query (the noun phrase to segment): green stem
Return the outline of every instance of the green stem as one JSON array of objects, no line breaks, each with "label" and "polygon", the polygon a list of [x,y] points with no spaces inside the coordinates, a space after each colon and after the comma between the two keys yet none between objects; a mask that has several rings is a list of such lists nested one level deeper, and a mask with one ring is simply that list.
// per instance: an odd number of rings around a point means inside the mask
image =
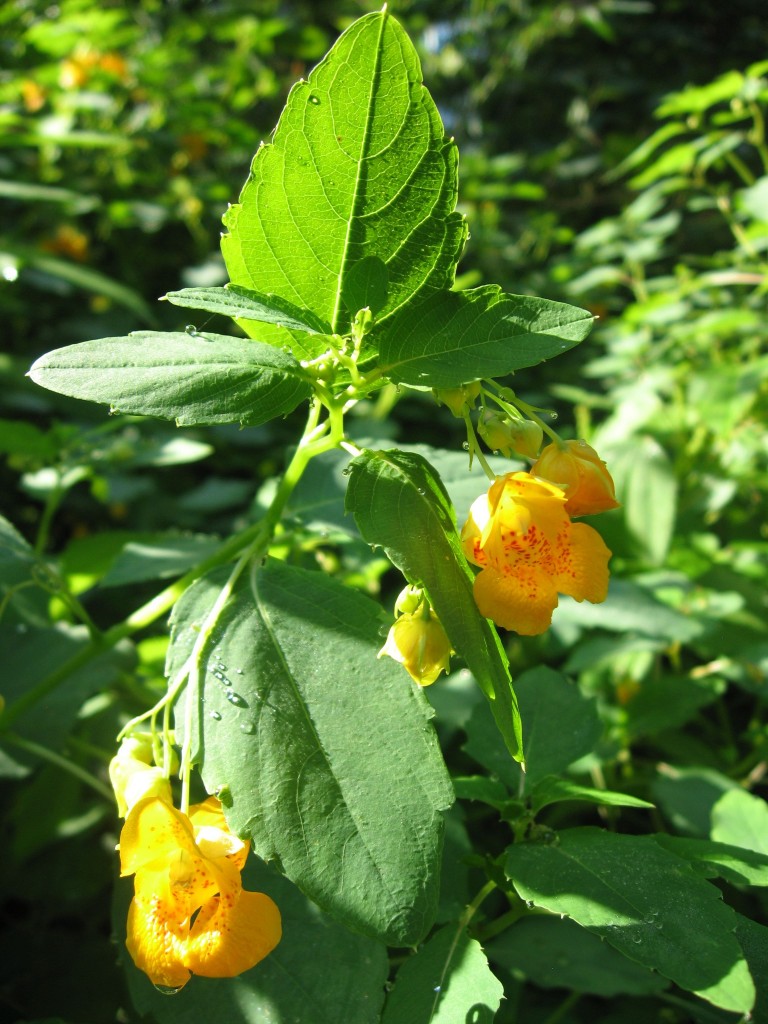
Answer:
[{"label": "green stem", "polygon": [[473,457],[476,457],[487,477],[493,482],[496,480],[496,474],[490,466],[481,449],[480,444],[475,433],[470,414],[469,409],[465,407],[463,414],[467,435],[467,442],[470,460],[470,468]]},{"label": "green stem", "polygon": [[105,798],[112,804],[114,800],[111,790],[92,775],[78,765],[64,757],[33,741],[24,738],[14,733],[6,732],[3,738],[8,743],[66,771],[75,777]]},{"label": "green stem", "polygon": [[43,510],[34,546],[34,550],[37,555],[42,555],[47,545],[53,518],[64,494],[64,491],[60,484],[60,476],[57,477],[59,481],[52,489],[47,496]]},{"label": "green stem", "polygon": [[[323,405],[316,398],[312,404],[305,432],[280,482],[271,505],[263,518],[224,543],[218,551],[198,564],[177,581],[164,589],[122,621],[93,639],[88,645],[5,709],[0,721],[0,734],[10,727],[18,718],[99,654],[115,647],[118,643],[145,628],[169,611],[191,584],[210,571],[228,562],[264,537],[271,537],[290,496],[312,458],[339,445],[343,439],[343,412],[331,399],[326,430],[317,427]],[[152,716],[151,710],[133,723]]]}]

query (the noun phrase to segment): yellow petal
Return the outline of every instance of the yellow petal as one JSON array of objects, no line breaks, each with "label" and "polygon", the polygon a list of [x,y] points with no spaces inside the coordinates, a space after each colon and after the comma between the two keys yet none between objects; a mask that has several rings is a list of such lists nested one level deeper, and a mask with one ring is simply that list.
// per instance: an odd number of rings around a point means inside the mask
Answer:
[{"label": "yellow petal", "polygon": [[556,589],[550,577],[534,566],[521,565],[514,573],[503,574],[492,568],[483,569],[474,581],[474,597],[480,613],[504,628],[515,631],[523,635],[538,635],[550,626],[552,613],[558,602]]},{"label": "yellow petal", "polygon": [[591,446],[582,440],[570,440],[561,444],[554,443],[547,446],[531,469],[532,474],[558,484],[566,493],[566,511],[573,517],[598,513],[620,507],[615,498],[615,486],[606,465]]},{"label": "yellow petal", "polygon": [[197,845],[204,855],[213,859],[223,856],[240,871],[244,867],[251,844],[233,835],[229,829],[220,802],[216,797],[210,796],[205,802],[190,807],[189,818],[193,828]]},{"label": "yellow petal", "polygon": [[209,901],[201,910],[192,927],[184,959],[185,966],[196,974],[207,977],[233,977],[252,967],[270,953],[281,940],[281,916],[275,903],[263,893],[242,891],[236,896],[227,892]]},{"label": "yellow petal", "polygon": [[126,875],[133,873],[180,849],[193,853],[195,849],[193,830],[188,818],[164,801],[155,796],[140,801],[132,808],[125,822],[120,836],[121,874]]}]

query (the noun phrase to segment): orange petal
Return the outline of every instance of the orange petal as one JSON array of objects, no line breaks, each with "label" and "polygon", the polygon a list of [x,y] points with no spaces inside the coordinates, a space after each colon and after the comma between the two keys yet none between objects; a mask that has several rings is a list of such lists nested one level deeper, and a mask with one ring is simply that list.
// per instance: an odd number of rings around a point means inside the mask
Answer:
[{"label": "orange petal", "polygon": [[209,901],[201,910],[192,927],[183,962],[193,973],[207,977],[233,977],[252,967],[270,953],[279,942],[282,934],[280,913],[274,902],[263,893],[241,891],[238,896],[227,892]]},{"label": "orange petal", "polygon": [[180,849],[192,853],[196,852],[192,827],[187,817],[159,798],[151,797],[137,803],[131,810],[122,829],[120,838],[121,874],[128,875],[148,866]]},{"label": "orange petal", "polygon": [[534,567],[519,566],[513,574],[502,574],[491,568],[483,569],[475,579],[474,588],[475,600],[482,615],[493,620],[496,624],[524,635],[536,635],[545,631],[551,623],[552,613],[558,602],[557,593],[551,579],[544,573]]},{"label": "orange petal", "polygon": [[171,895],[161,874],[150,873],[146,886],[135,897],[128,911],[126,946],[136,966],[147,974],[154,984],[172,988],[182,987],[189,979],[190,973],[183,963],[183,958],[188,930],[188,918]]},{"label": "orange petal", "polygon": [[606,599],[609,579],[608,562],[612,554],[598,532],[585,524],[578,523],[571,527],[567,552],[559,552],[558,563],[558,573],[555,578],[555,585],[560,592],[571,596],[578,601],[588,600],[593,603],[600,603]]}]

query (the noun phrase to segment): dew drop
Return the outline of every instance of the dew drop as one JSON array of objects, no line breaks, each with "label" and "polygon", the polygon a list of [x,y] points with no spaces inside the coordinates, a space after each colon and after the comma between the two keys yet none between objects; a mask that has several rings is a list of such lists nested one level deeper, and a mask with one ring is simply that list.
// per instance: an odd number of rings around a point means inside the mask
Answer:
[{"label": "dew drop", "polygon": [[314,105],[319,105],[320,101],[319,97],[313,94],[309,96],[309,101]]},{"label": "dew drop", "polygon": [[[185,326],[185,333],[190,336],[194,337],[198,335],[198,331],[195,325],[191,324]],[[177,989],[173,991],[178,991]]]},{"label": "dew drop", "polygon": [[417,488],[417,493],[422,496],[426,495],[426,490],[423,488]]},{"label": "dew drop", "polygon": [[343,476],[348,477],[351,473],[351,467],[347,467],[341,471]]},{"label": "dew drop", "polygon": [[215,721],[220,721],[222,716],[221,716],[220,712],[216,711],[211,711],[209,717]]},{"label": "dew drop", "polygon": [[241,675],[243,674],[243,670],[242,668],[238,668],[235,670],[237,674]]},{"label": "dew drop", "polygon": [[470,447],[469,443],[468,441],[464,441],[462,445],[462,447],[465,451],[469,451]]},{"label": "dew drop", "polygon": [[433,990],[434,992],[439,993],[441,992],[441,987],[442,986],[438,985],[433,988]]},{"label": "dew drop", "polygon": [[171,996],[178,994],[184,986],[171,987],[173,986],[166,986],[155,984],[154,987],[158,992],[164,995]]},{"label": "dew drop", "polygon": [[253,734],[256,730],[256,725],[252,722],[247,722],[240,725],[240,731],[245,734]]},{"label": "dew drop", "polygon": [[243,697],[231,690],[226,690],[225,695],[226,699],[232,704],[239,707],[248,707],[247,703]]}]

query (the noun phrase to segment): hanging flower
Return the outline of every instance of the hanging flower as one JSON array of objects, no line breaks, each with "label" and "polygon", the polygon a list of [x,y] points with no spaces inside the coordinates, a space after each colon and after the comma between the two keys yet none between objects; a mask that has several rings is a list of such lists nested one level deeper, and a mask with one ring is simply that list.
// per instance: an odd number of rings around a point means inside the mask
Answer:
[{"label": "hanging flower", "polygon": [[[443,670],[448,673],[450,665],[451,644],[439,619],[423,598],[419,598],[416,608],[402,612],[390,629],[384,646],[377,657],[389,656],[404,666],[415,682],[421,686],[432,685]],[[412,588],[408,588],[399,596],[396,611],[403,607],[405,594],[408,609],[414,596]]]},{"label": "hanging flower", "polygon": [[516,472],[497,478],[488,491],[474,502],[462,533],[462,543],[466,558],[482,568],[474,583],[474,596],[480,612],[501,626],[524,635],[536,635],[547,630],[560,592],[581,601],[600,602],[607,596],[609,551],[598,533],[586,524],[572,524],[565,508],[567,498],[561,489],[526,472]]},{"label": "hanging flower", "polygon": [[566,495],[566,512],[572,517],[594,514],[620,507],[620,503],[616,501],[614,483],[606,466],[592,447],[583,440],[571,440],[548,445],[531,468],[532,475],[556,484]]},{"label": "hanging flower", "polygon": [[227,827],[220,804],[213,796],[191,808],[188,817],[161,798],[151,797],[137,802],[129,813],[120,836],[121,875],[135,875],[135,894],[128,913],[126,946],[136,965],[158,986],[176,991],[187,983],[192,973],[208,977],[233,977],[254,966],[276,947],[281,937],[281,918],[276,904],[265,894],[243,890],[240,875],[248,853],[248,844],[234,836]]}]

